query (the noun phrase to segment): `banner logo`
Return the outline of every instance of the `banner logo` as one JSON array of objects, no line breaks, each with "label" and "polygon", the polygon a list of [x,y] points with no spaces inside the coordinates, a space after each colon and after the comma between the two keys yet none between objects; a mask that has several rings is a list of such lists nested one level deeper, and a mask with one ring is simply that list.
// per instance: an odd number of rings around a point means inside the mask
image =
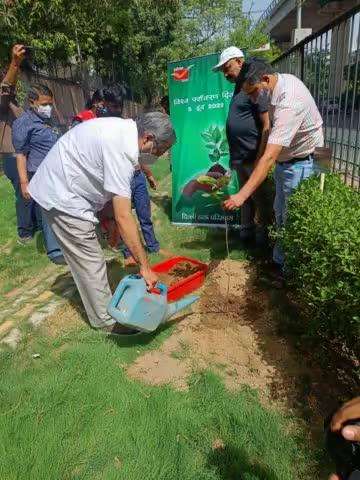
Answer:
[{"label": "banner logo", "polygon": [[190,76],[190,69],[195,65],[191,65],[188,67],[175,67],[172,74],[171,74],[174,80],[177,81],[185,82],[189,80]]}]

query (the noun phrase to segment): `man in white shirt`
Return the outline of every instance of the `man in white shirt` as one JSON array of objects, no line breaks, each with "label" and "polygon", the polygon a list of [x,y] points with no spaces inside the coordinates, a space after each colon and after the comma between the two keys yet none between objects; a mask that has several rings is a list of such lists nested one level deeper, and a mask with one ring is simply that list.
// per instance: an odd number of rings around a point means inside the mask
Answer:
[{"label": "man in white shirt", "polygon": [[[274,206],[277,227],[284,226],[286,219],[287,203],[290,195],[302,180],[314,174],[313,154],[317,147],[323,147],[324,142],[322,126],[322,119],[312,96],[304,84],[296,77],[292,75],[275,73],[270,65],[260,59],[254,59],[245,63],[241,72],[241,82],[243,90],[256,102],[260,94],[268,94],[270,99],[270,118],[273,122],[265,151],[249,179],[237,194],[231,196],[224,203],[224,207],[229,210],[239,208],[253,193],[266,178],[272,166],[276,163],[275,174],[276,194]],[[273,260],[282,270],[284,263],[284,256],[281,246],[277,243],[274,249]]]},{"label": "man in white shirt", "polygon": [[158,111],[142,115],[135,121],[112,117],[95,119],[78,125],[62,136],[46,156],[30,183],[28,189],[31,196],[43,209],[46,217],[59,243],[77,286],[92,327],[104,330],[110,334],[123,333],[123,329],[107,314],[107,306],[111,297],[111,293],[107,277],[105,258],[96,236],[95,227],[98,222],[96,212],[100,211],[108,201],[112,200],[115,219],[122,238],[140,265],[140,272],[150,289],[156,284],[157,277],[151,270],[139,237],[136,223],[131,212],[131,181],[138,162],[151,163],[169,149],[176,139],[175,134],[168,116]]}]

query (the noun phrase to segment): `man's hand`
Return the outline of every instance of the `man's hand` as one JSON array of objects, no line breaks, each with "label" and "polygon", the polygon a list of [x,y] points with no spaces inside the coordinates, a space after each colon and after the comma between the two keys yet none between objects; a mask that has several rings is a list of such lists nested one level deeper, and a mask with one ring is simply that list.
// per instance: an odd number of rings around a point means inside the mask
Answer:
[{"label": "man's hand", "polygon": [[19,66],[25,57],[26,50],[25,50],[24,46],[20,44],[17,44],[13,46],[12,53],[12,62],[18,66]]},{"label": "man's hand", "polygon": [[147,285],[148,289],[149,290],[150,290],[155,287],[156,284],[158,280],[158,277],[156,273],[152,271],[149,267],[141,267],[140,269],[140,273],[144,279]]},{"label": "man's hand", "polygon": [[223,202],[223,206],[225,210],[235,210],[239,208],[243,205],[244,201],[241,195],[240,196],[238,192],[237,194],[231,195],[228,199]]},{"label": "man's hand", "polygon": [[153,176],[149,176],[147,179],[149,184],[151,188],[151,189],[156,190],[157,190],[157,184],[155,178]]},{"label": "man's hand", "polygon": [[[340,432],[345,439],[349,441],[360,441],[360,426],[343,426],[347,421],[351,420],[360,419],[360,397],[357,397],[344,404],[335,414],[332,419],[331,424],[331,430],[335,432]],[[329,478],[329,480],[341,480],[339,476],[333,473]]]},{"label": "man's hand", "polygon": [[20,187],[21,187],[21,191],[22,195],[25,200],[30,200],[31,197],[28,191],[28,188],[29,182],[21,182]]},{"label": "man's hand", "polygon": [[117,196],[112,197],[115,220],[120,232],[121,237],[129,249],[133,257],[140,265],[141,271],[147,284],[152,285],[156,280],[153,272],[151,272],[147,257],[141,243],[136,222],[131,212],[131,200],[128,198]]},{"label": "man's hand", "polygon": [[350,420],[360,419],[360,397],[356,397],[342,406],[333,417],[331,423],[331,427],[332,431],[336,432],[341,430],[342,435],[346,440],[353,441],[360,441],[360,426],[347,426],[343,427],[343,424]]}]

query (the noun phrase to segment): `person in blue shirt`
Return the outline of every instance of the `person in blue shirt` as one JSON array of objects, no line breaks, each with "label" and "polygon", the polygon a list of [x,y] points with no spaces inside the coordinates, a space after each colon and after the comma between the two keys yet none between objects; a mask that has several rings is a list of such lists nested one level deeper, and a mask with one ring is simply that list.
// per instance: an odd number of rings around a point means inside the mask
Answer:
[{"label": "person in blue shirt", "polygon": [[[54,101],[52,91],[45,85],[37,84],[31,86],[28,95],[29,108],[13,123],[12,130],[12,139],[16,154],[16,162],[19,175],[21,192],[25,200],[30,200],[30,195],[28,191],[28,184],[47,154],[59,138],[59,132],[54,129],[51,124],[52,110]],[[40,206],[36,205],[35,209],[39,224],[41,221],[47,255],[53,263],[60,264],[66,263],[61,250],[56,240],[50,227],[47,223],[45,218],[42,214]]]}]

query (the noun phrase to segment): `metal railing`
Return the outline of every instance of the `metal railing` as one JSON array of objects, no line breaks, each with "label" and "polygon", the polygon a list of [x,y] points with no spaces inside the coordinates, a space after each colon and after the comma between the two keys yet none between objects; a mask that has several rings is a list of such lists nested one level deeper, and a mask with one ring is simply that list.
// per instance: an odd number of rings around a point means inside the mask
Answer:
[{"label": "metal railing", "polygon": [[262,23],[267,21],[272,15],[275,11],[285,0],[272,0],[271,2],[261,15],[256,23],[256,25],[262,24]]},{"label": "metal railing", "polygon": [[308,37],[276,59],[272,64],[279,73],[290,73],[298,76],[307,86],[315,99],[324,122],[325,144],[332,150],[331,164],[333,170],[342,173],[346,183],[360,190],[360,5],[339,17],[316,33]]}]

